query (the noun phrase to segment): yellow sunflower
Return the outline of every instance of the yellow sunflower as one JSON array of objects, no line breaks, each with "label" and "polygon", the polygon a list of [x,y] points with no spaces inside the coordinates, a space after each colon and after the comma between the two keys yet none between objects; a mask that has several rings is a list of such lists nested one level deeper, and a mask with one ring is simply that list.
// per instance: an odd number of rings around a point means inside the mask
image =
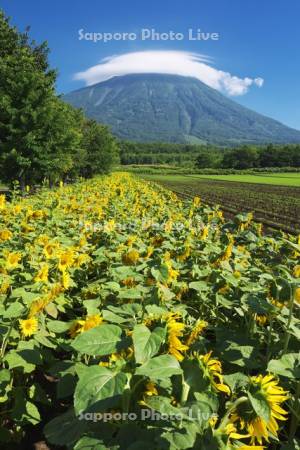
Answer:
[{"label": "yellow sunflower", "polygon": [[151,381],[150,381],[145,384],[146,391],[145,389],[144,395],[149,396],[154,396],[158,395],[158,392],[155,385],[156,384]]},{"label": "yellow sunflower", "polygon": [[10,283],[8,279],[5,279],[1,282],[0,287],[0,294],[4,295],[5,293],[6,295],[10,287]]},{"label": "yellow sunflower", "polygon": [[3,194],[1,194],[0,197],[0,210],[1,210],[5,209],[6,199],[5,195]]},{"label": "yellow sunflower", "polygon": [[78,334],[82,333],[99,325],[102,324],[103,320],[102,316],[100,314],[96,314],[94,315],[88,316],[84,319],[75,320],[72,324],[69,333],[72,338],[75,338]]},{"label": "yellow sunflower", "polygon": [[226,394],[230,395],[230,387],[223,383],[222,368],[221,363],[219,360],[211,358],[212,352],[211,350],[209,353],[200,356],[199,359],[200,362],[204,371],[204,375],[210,380],[210,383],[214,390],[222,392]]},{"label": "yellow sunflower", "polygon": [[193,205],[194,207],[198,207],[200,205],[201,201],[200,197],[196,196],[197,197],[194,197],[193,201]]},{"label": "yellow sunflower", "polygon": [[129,265],[135,265],[138,261],[140,257],[139,252],[135,249],[131,249],[125,255],[124,254],[122,259],[124,264]]},{"label": "yellow sunflower", "polygon": [[262,326],[266,325],[267,321],[268,321],[268,317],[266,315],[262,315],[256,314],[255,316],[255,320],[258,325]]},{"label": "yellow sunflower", "polygon": [[206,321],[202,320],[198,320],[194,326],[192,331],[188,337],[186,341],[186,345],[189,346],[190,346],[195,342],[197,338],[207,326],[208,324]]},{"label": "yellow sunflower", "polygon": [[0,231],[0,240],[2,241],[6,241],[11,239],[13,235],[11,231],[7,229],[4,229]]},{"label": "yellow sunflower", "polygon": [[202,230],[202,232],[200,238],[202,240],[206,240],[209,234],[209,230],[210,228],[208,224],[207,226],[205,226]]},{"label": "yellow sunflower", "polygon": [[69,250],[62,252],[59,257],[58,269],[62,272],[63,272],[68,268],[72,266],[75,260],[73,250]]},{"label": "yellow sunflower", "polygon": [[121,279],[121,284],[127,287],[134,287],[136,284],[136,282],[133,277],[128,277],[126,278],[122,280]]},{"label": "yellow sunflower", "polygon": [[38,323],[37,319],[33,317],[34,318],[31,318],[23,320],[19,320],[19,322],[22,334],[26,337],[29,337],[35,333],[38,329]]},{"label": "yellow sunflower", "polygon": [[173,268],[171,260],[166,260],[165,263],[166,267],[167,265],[168,273],[167,284],[171,284],[176,281],[179,275],[179,271]]},{"label": "yellow sunflower", "polygon": [[181,322],[177,322],[175,318],[171,316],[167,321],[168,337],[168,343],[169,347],[168,350],[169,354],[173,355],[178,361],[183,361],[184,357],[181,352],[188,350],[188,346],[182,343],[179,338],[183,336],[183,331],[185,327],[185,324]]},{"label": "yellow sunflower", "polygon": [[19,263],[22,257],[21,253],[11,252],[10,252],[6,254],[6,269],[8,270],[12,270],[18,267],[19,265]]},{"label": "yellow sunflower", "polygon": [[49,268],[48,264],[44,264],[40,269],[36,276],[35,275],[34,281],[39,282],[48,282],[48,278]]},{"label": "yellow sunflower", "polygon": [[243,409],[239,410],[239,409],[232,415],[231,420],[234,423],[239,423],[241,429],[247,432],[247,436],[251,438],[251,444],[255,445],[257,443],[262,445],[264,440],[268,442],[271,435],[278,438],[278,431],[279,427],[277,420],[286,421],[288,412],[279,405],[288,399],[288,392],[278,385],[278,380],[271,374],[265,376],[261,375],[251,378],[251,384],[264,398],[269,407],[270,412],[270,416],[269,420],[259,416],[255,413],[249,414],[243,414]]},{"label": "yellow sunflower", "polygon": [[59,244],[57,243],[53,243],[49,242],[51,243],[46,243],[43,250],[44,254],[48,260],[49,259],[54,258],[59,247]]}]

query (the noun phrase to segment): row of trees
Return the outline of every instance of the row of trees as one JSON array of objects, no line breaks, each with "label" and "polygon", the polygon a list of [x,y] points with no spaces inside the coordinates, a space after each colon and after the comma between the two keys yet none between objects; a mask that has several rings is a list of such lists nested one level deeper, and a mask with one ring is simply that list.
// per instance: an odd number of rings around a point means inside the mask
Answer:
[{"label": "row of trees", "polygon": [[218,168],[247,169],[273,167],[300,167],[300,145],[295,144],[287,145],[276,145],[271,144],[259,147],[246,145],[228,150],[200,151],[196,160],[196,166],[199,168]]},{"label": "row of trees", "polygon": [[155,142],[144,143],[125,141],[120,142],[120,154],[121,164],[127,165],[130,164],[162,164],[190,166],[194,165],[196,157],[200,152],[204,151],[206,152],[212,150],[213,148],[201,145],[182,144]]},{"label": "row of trees", "polygon": [[127,165],[130,164],[164,164],[191,167],[206,168],[224,168],[243,169],[271,167],[300,167],[300,145],[294,144],[287,145],[273,144],[258,146],[245,145],[234,148],[222,148],[210,145],[162,143],[158,142],[144,143],[124,141],[120,143],[120,154],[121,164]]},{"label": "row of trees", "polygon": [[29,39],[28,32],[21,33],[11,26],[4,13],[0,11],[0,180],[7,182],[18,180],[23,187],[27,184],[38,183],[47,178],[51,184],[66,177],[85,176],[91,176],[96,173],[104,173],[108,171],[116,158],[118,151],[117,144],[108,128],[84,117],[82,112],[63,102],[55,93],[56,72],[50,69],[48,62],[48,48],[46,43],[39,45]]}]

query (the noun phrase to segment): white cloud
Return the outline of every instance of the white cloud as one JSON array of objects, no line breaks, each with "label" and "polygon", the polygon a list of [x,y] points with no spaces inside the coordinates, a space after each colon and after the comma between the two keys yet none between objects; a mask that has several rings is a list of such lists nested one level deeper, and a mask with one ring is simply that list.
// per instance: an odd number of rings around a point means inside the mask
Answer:
[{"label": "white cloud", "polygon": [[253,78],[240,78],[229,73],[217,69],[208,64],[211,60],[207,57],[203,55],[181,51],[144,51],[115,55],[102,59],[99,64],[91,67],[85,71],[75,74],[74,79],[85,81],[86,85],[91,85],[106,80],[115,76],[119,76],[134,73],[157,73],[174,74],[195,77],[209,86],[222,92],[232,96],[242,95],[246,93],[251,85],[262,86],[264,81],[261,77]]}]

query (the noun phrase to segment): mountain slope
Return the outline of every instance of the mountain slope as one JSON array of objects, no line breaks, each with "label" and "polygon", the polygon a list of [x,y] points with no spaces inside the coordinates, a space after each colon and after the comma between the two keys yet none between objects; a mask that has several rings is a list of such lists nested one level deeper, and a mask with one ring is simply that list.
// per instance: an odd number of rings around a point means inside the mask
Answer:
[{"label": "mountain slope", "polygon": [[229,99],[217,91],[209,87],[197,79],[183,76],[158,74],[132,74],[113,78],[106,81],[74,91],[64,96],[64,100],[76,107],[82,108],[88,116],[111,126],[112,130],[118,137],[129,140],[144,141],[187,142],[195,143],[203,142],[227,145],[242,143],[258,143],[271,142],[284,143],[300,142],[300,131],[292,129],[274,120],[252,111]]}]

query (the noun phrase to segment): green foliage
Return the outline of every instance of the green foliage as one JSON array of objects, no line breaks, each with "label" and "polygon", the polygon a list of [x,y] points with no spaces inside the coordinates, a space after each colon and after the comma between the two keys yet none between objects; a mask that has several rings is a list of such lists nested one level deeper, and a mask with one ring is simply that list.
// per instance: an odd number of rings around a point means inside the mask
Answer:
[{"label": "green foliage", "polygon": [[111,407],[115,406],[118,402],[124,389],[127,379],[126,375],[123,373],[113,372],[107,368],[96,366],[91,366],[84,369],[79,378],[74,395],[74,403],[75,411],[78,415],[83,412],[97,412],[104,411]]},{"label": "green foliage", "polygon": [[120,341],[122,330],[118,326],[114,325],[103,325],[92,329],[88,331],[84,334],[78,336],[75,340],[73,345],[74,349],[82,353],[93,355],[97,354],[100,355],[106,355],[117,351],[117,346]]},{"label": "green foliage", "polygon": [[205,151],[201,151],[198,155],[196,161],[196,167],[200,169],[205,168],[211,168],[216,167],[220,165],[220,161],[222,158],[220,152]]},{"label": "green foliage", "polygon": [[239,147],[224,153],[223,159],[221,160],[220,167],[225,168],[231,168],[241,170],[254,168],[277,167],[300,167],[300,145],[276,145],[270,144],[262,147],[246,146]]},{"label": "green foliage", "polygon": [[230,151],[225,153],[221,163],[222,167],[227,168],[246,169],[258,166],[258,160],[259,156],[256,148],[247,146],[242,146],[244,147],[234,149]]},{"label": "green foliage", "polygon": [[228,148],[224,148],[215,146],[152,142],[150,143],[141,143],[125,141],[120,141],[120,160],[122,165],[131,165],[130,170],[134,170],[134,165],[141,165],[139,170],[147,173],[160,171],[162,173],[180,172],[189,173],[197,172],[202,173],[234,173],[235,171],[264,170],[267,168],[272,168],[279,171],[285,168],[300,168],[300,145],[295,144],[275,145],[271,144],[262,146],[244,145],[240,147]]},{"label": "green foliage", "polygon": [[84,165],[81,171],[82,175],[90,177],[93,175],[103,173],[108,173],[113,163],[118,162],[118,148],[115,140],[107,127],[98,123],[93,120],[84,120],[83,127],[82,146],[86,153]]},{"label": "green foliage", "polygon": [[10,183],[18,179],[22,189],[28,184],[40,183],[46,178],[51,184],[61,179],[77,176],[81,174],[91,175],[97,173],[108,172],[115,159],[117,148],[115,141],[107,128],[84,119],[83,113],[65,103],[55,95],[56,72],[48,68],[48,49],[47,44],[37,45],[29,40],[27,34],[19,33],[15,28],[11,27],[7,18],[0,10],[0,144],[1,148],[0,159],[0,178],[5,182]]},{"label": "green foliage", "polygon": [[[194,449],[236,450],[250,441],[240,420],[231,421],[235,415],[246,421],[256,417],[269,423],[270,416],[274,419],[274,402],[282,405],[289,420],[279,424],[278,439],[283,444],[295,440],[299,414],[299,267],[298,263],[300,248],[297,237],[278,233],[275,237],[263,234],[250,215],[240,214],[231,221],[225,221],[217,208],[202,204],[199,198],[183,203],[172,192],[127,174],[116,173],[52,189],[42,188],[36,194],[23,198],[15,197],[9,202],[1,196],[0,235],[1,256],[0,261],[0,446],[4,448],[30,448],[37,442],[45,440],[50,448],[83,449]],[[266,447],[277,438],[269,431],[262,438]],[[280,393],[272,404],[272,390]],[[231,434],[233,425],[242,436]],[[79,226],[83,216],[86,226]],[[129,265],[129,253],[134,257]]]}]

